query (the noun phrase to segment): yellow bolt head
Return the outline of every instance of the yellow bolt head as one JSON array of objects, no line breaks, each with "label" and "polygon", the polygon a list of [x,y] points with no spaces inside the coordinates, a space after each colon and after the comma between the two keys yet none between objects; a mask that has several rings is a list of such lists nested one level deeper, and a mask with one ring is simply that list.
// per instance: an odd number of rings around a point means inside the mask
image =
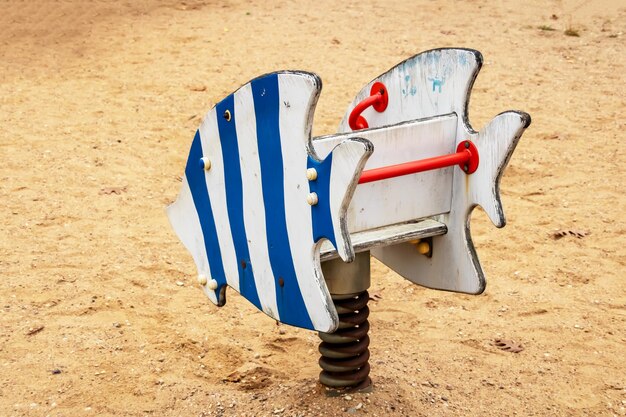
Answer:
[{"label": "yellow bolt head", "polygon": [[425,255],[429,253],[430,251],[430,246],[428,242],[422,241],[416,245],[417,249],[417,250],[420,254]]}]

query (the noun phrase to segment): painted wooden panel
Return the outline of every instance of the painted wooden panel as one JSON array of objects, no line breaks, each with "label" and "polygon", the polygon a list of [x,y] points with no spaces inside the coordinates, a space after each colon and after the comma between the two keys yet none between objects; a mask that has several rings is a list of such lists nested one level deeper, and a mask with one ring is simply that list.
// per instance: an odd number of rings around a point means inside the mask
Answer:
[{"label": "painted wooden panel", "polygon": [[[364,184],[358,186],[348,209],[347,219],[349,232],[353,233],[431,216],[449,211],[452,197],[452,167],[440,170],[425,172]],[[412,161],[455,152],[456,142],[457,116],[452,114],[404,123],[384,127],[368,129],[352,133],[314,138],[313,141],[317,154],[324,157],[338,144],[350,137],[359,137],[369,140],[374,146],[374,152],[365,165],[366,170]]]},{"label": "painted wooden panel", "polygon": [[499,196],[499,180],[510,155],[527,124],[528,120],[524,115],[516,112],[508,112],[497,116],[480,134],[472,134],[470,138],[478,148],[481,157],[479,169],[473,174],[467,175],[458,168],[453,171],[453,190],[451,211],[435,218],[445,224],[448,230],[447,234],[434,237],[432,241],[432,257],[427,257],[416,253],[415,246],[407,243],[373,249],[372,254],[404,277],[417,284],[432,288],[474,294],[483,292],[487,283],[470,235],[470,213],[476,205],[482,206],[496,226],[502,228],[506,223]]},{"label": "painted wooden panel", "polygon": [[[452,197],[450,209],[433,218],[447,226],[447,234],[433,238],[433,254],[431,258],[418,254],[410,243],[380,247],[372,250],[372,254],[406,278],[425,287],[475,294],[485,290],[485,278],[469,233],[469,223],[470,213],[477,204],[483,207],[496,227],[504,227],[505,219],[499,196],[499,181],[521,135],[530,123],[530,117],[524,112],[509,112],[499,115],[479,133],[475,132],[469,124],[467,110],[471,88],[482,63],[482,56],[478,51],[463,49],[439,49],[425,52],[410,58],[368,83],[357,95],[349,107],[339,127],[339,132],[351,132],[347,119],[355,105],[369,95],[371,86],[375,82],[382,82],[387,87],[389,102],[387,109],[380,113],[371,108],[362,113],[371,128],[388,126],[412,120],[452,113],[457,115],[455,144],[467,139],[472,140],[479,150],[480,164],[475,174],[467,175],[456,167],[445,170],[452,183]],[[364,135],[363,131],[357,131],[354,135]],[[430,198],[439,198],[434,191]]]},{"label": "painted wooden panel", "polygon": [[[326,332],[333,332],[338,324],[338,317],[324,281],[319,261],[319,249],[322,240],[330,240],[344,262],[355,258],[345,217],[347,209],[361,172],[373,149],[370,142],[356,138],[348,138],[335,146],[322,160],[313,155],[310,136],[312,115],[321,87],[320,79],[311,73],[281,72],[266,75],[253,80],[220,102],[207,114],[193,140],[179,197],[168,209],[168,216],[176,232],[193,257],[199,272],[199,280],[210,300],[219,305],[225,304],[225,289],[228,284],[269,316],[286,324]],[[316,168],[317,178],[311,182],[307,177],[307,169]],[[309,204],[312,193],[316,193],[314,206]]]},{"label": "painted wooden panel", "polygon": [[350,132],[348,117],[352,108],[370,94],[371,85],[378,81],[384,83],[389,93],[389,102],[386,110],[380,114],[370,107],[362,113],[370,127],[380,127],[417,119],[421,119],[455,112],[462,121],[467,115],[467,105],[472,86],[483,61],[482,55],[478,51],[467,49],[437,49],[418,54],[404,61],[373,80],[361,89],[349,107],[339,127],[338,132]]}]

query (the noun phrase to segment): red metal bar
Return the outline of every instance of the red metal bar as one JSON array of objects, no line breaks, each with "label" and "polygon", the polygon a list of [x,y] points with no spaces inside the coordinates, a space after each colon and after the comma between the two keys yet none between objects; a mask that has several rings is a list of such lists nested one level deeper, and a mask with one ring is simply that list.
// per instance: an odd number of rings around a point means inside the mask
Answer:
[{"label": "red metal bar", "polygon": [[456,153],[415,161],[373,169],[362,172],[361,176],[358,183],[362,184],[392,178],[431,170],[443,168],[455,165],[459,165],[464,172],[468,174],[474,173],[478,166],[478,152],[475,146],[469,141],[464,141],[459,144]]},{"label": "red metal bar", "polygon": [[351,129],[354,130],[359,130],[368,128],[368,124],[365,118],[361,116],[362,112],[371,106],[378,112],[382,112],[387,108],[388,102],[388,97],[386,87],[381,82],[375,82],[372,86],[370,95],[356,105],[350,113],[348,122]]},{"label": "red metal bar", "polygon": [[364,129],[368,127],[367,121],[360,115],[365,109],[378,103],[382,98],[382,96],[379,92],[374,95],[369,96],[362,101],[357,104],[351,112],[349,118],[349,125],[352,130],[359,130]]}]

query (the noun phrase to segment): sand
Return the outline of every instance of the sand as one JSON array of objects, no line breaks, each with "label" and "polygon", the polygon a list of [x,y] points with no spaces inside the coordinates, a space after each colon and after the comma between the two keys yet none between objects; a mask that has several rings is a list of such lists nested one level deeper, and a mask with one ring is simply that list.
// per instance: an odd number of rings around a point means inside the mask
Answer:
[{"label": "sand", "polygon": [[[21,1],[0,1],[0,416],[621,416],[626,415],[626,243],[624,182],[626,154],[622,145],[626,123],[626,5],[619,1],[444,1],[392,2],[274,1],[266,5],[232,1]],[[284,68],[317,72],[325,82],[314,121],[314,135],[333,133],[353,96],[367,81],[415,53],[446,45],[479,49],[486,59],[470,101],[470,122],[478,130],[499,112],[516,108],[530,113],[534,121],[521,140],[500,185],[508,226],[497,230],[479,209],[472,216],[472,234],[488,280],[485,293],[476,297],[418,288],[373,260],[370,345],[374,392],[329,398],[317,383],[317,334],[277,324],[231,290],[225,308],[213,307],[196,284],[194,263],[171,229],[163,209],[176,197],[191,140],[202,116],[217,102],[256,75]],[[494,339],[511,339],[525,348],[517,354],[497,349]],[[583,234],[554,238],[557,231]]]}]

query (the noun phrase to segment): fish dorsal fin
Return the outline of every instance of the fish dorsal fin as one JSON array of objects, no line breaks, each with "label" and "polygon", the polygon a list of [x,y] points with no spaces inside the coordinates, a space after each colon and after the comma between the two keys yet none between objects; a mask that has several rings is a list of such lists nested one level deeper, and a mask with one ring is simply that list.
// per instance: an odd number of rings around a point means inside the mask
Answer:
[{"label": "fish dorsal fin", "polygon": [[388,126],[411,120],[423,119],[455,112],[463,122],[467,120],[467,105],[473,84],[483,62],[482,55],[477,50],[458,48],[441,48],[420,53],[407,59],[365,85],[355,97],[339,126],[338,132],[351,132],[348,121],[351,109],[358,103],[370,95],[372,85],[376,82],[382,82],[396,97],[390,97],[388,105],[384,112],[378,112],[371,108],[365,110],[362,114],[368,122],[370,127]]}]

